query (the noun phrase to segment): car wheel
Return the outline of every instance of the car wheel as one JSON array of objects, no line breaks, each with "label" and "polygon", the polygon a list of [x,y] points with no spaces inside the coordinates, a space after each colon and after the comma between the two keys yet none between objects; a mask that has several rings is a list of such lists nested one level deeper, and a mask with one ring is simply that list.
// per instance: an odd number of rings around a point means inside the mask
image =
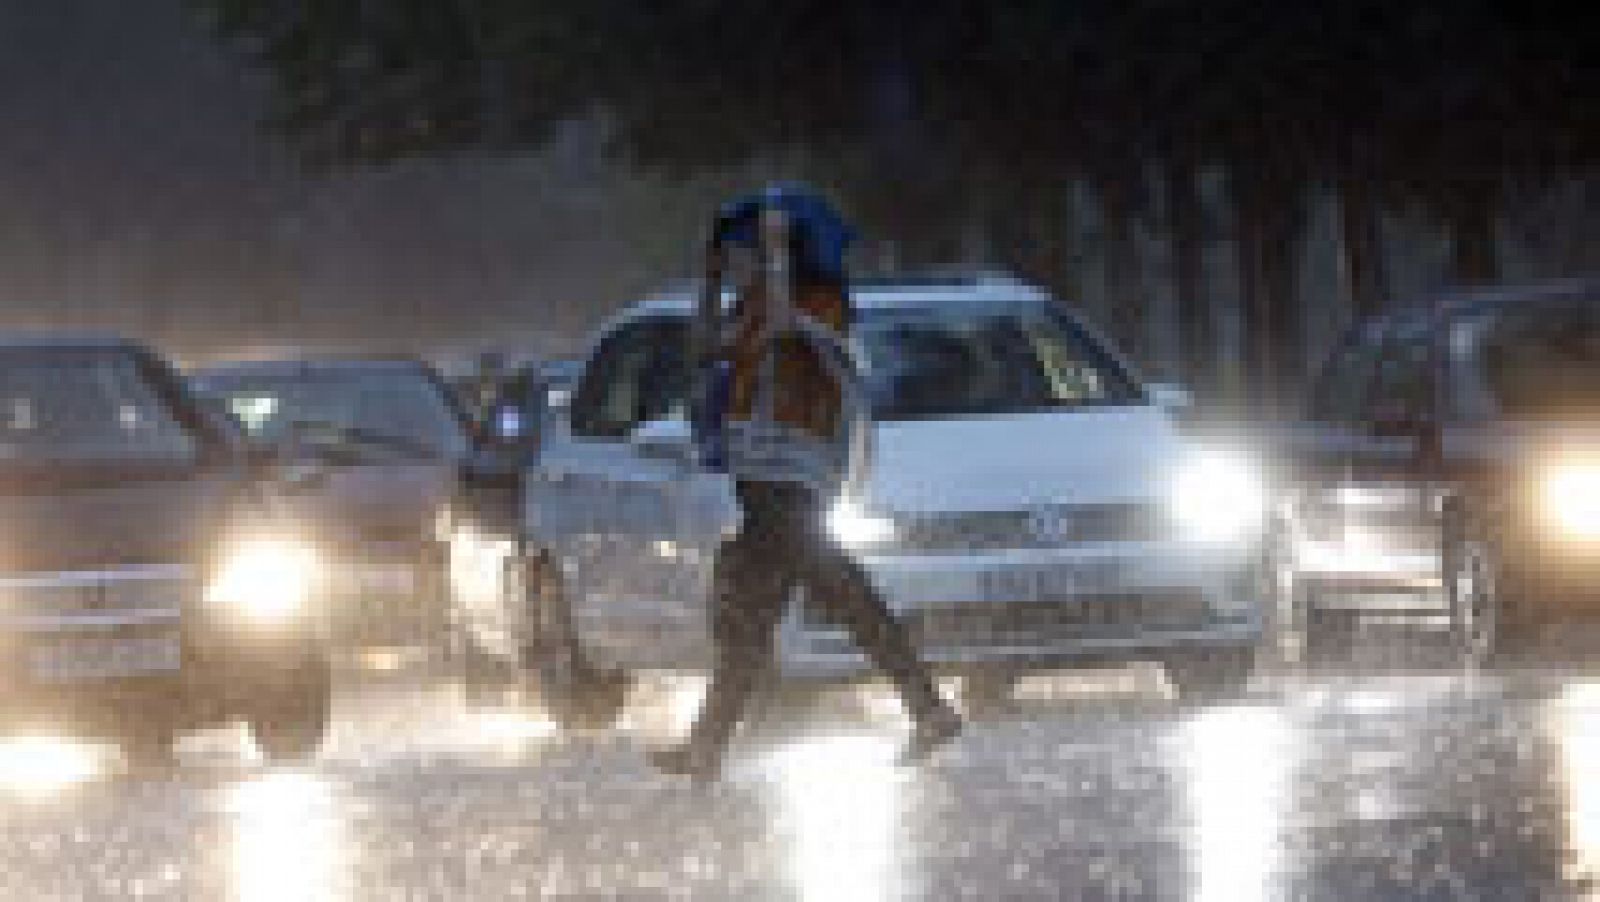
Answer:
[{"label": "car wheel", "polygon": [[624,710],[631,682],[624,672],[598,669],[589,661],[573,626],[570,601],[560,569],[544,554],[520,555],[521,586],[530,627],[525,655],[527,672],[533,693],[551,721],[563,729],[600,730],[614,726]]},{"label": "car wheel", "polygon": [[1492,542],[1478,536],[1466,535],[1451,543],[1445,562],[1446,572],[1445,584],[1449,602],[1452,648],[1461,661],[1469,667],[1490,667],[1511,663],[1530,643],[1533,629],[1520,614],[1511,590],[1514,583],[1508,580]]},{"label": "car wheel", "polygon": [[278,763],[304,760],[314,755],[325,737],[331,717],[332,680],[330,658],[319,650],[306,656],[297,668],[279,670],[250,702],[253,709],[246,722],[257,747],[269,762]]},{"label": "car wheel", "polygon": [[1247,690],[1255,667],[1255,649],[1251,647],[1229,647],[1210,649],[1200,649],[1184,655],[1170,658],[1163,662],[1167,678],[1181,701],[1199,703],[1226,701],[1243,696]]},{"label": "car wheel", "polygon": [[1346,663],[1353,659],[1360,620],[1357,611],[1322,608],[1318,594],[1309,590],[1302,590],[1302,596],[1299,600],[1300,611],[1302,660],[1307,664],[1318,665]]}]

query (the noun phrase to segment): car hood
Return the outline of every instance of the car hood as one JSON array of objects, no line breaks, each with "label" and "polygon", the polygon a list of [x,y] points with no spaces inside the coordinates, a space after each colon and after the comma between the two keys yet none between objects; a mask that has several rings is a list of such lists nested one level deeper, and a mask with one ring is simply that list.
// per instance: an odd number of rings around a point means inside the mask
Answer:
[{"label": "car hood", "polygon": [[1116,408],[879,423],[874,430],[873,464],[864,493],[870,505],[897,512],[980,511],[1004,510],[1050,503],[1089,504],[1139,502],[1159,498],[1183,452],[1181,439],[1167,412],[1155,407],[1120,407]]},{"label": "car hood", "polygon": [[223,532],[230,507],[239,497],[243,482],[234,474],[191,467],[119,468],[74,467],[37,471],[28,482],[0,479],[0,571],[11,573],[100,569],[132,564],[179,563],[198,559],[210,541]]},{"label": "car hood", "polygon": [[427,461],[346,466],[333,469],[319,486],[296,500],[294,506],[299,514],[310,521],[321,534],[334,538],[361,541],[415,541],[430,535],[437,509],[449,500],[456,478],[456,464],[444,461]]}]

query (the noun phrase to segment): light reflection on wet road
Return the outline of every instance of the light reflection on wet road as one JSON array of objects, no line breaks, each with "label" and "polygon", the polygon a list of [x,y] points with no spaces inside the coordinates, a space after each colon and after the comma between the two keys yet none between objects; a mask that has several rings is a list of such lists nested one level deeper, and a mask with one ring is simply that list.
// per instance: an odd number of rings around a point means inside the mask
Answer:
[{"label": "light reflection on wet road", "polygon": [[303,770],[268,770],[241,757],[230,733],[201,737],[183,749],[183,766],[173,773],[64,779],[52,794],[7,792],[0,799],[0,898],[125,897],[241,900],[560,897],[847,900],[900,898],[1353,899],[1383,898],[1600,899],[1600,673],[1551,673],[1498,678],[1420,672],[1306,680],[1245,704],[1185,711],[1162,697],[1157,680],[1035,682],[1013,704],[981,714],[968,734],[930,769],[908,773],[892,765],[903,724],[871,692],[778,700],[742,746],[721,786],[700,790],[649,773],[639,751],[680,726],[693,691],[651,686],[623,732],[607,737],[563,737],[510,707],[468,713],[449,688],[390,673],[344,693],[335,741],[321,761]]}]

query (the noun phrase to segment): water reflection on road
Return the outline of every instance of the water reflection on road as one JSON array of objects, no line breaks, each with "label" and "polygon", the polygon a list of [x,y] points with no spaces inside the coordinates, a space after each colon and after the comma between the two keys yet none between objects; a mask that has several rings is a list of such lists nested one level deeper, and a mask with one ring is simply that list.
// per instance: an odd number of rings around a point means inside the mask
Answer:
[{"label": "water reflection on road", "polygon": [[348,873],[342,860],[352,844],[342,831],[342,811],[333,781],[310,773],[287,771],[266,773],[243,779],[228,789],[226,810],[233,825],[231,860],[233,897],[241,902],[327,902],[348,897]]},{"label": "water reflection on road", "polygon": [[473,713],[449,687],[392,673],[343,692],[334,742],[323,759],[302,769],[268,769],[240,755],[229,733],[191,743],[177,772],[160,775],[81,771],[76,765],[103,758],[41,755],[41,739],[7,760],[71,776],[54,782],[12,774],[33,792],[0,795],[0,896],[7,898],[125,897],[260,900],[339,900],[540,896],[714,899],[1107,898],[1222,900],[1392,898],[1586,898],[1600,885],[1600,677],[1583,671],[1532,673],[1505,679],[1402,672],[1290,682],[1244,704],[1185,710],[1148,680],[1035,680],[1010,704],[978,712],[970,732],[931,768],[906,772],[893,764],[904,720],[877,689],[769,704],[715,788],[699,789],[655,775],[642,765],[642,748],[679,732],[701,686],[647,686],[620,734],[569,736],[512,704]]}]

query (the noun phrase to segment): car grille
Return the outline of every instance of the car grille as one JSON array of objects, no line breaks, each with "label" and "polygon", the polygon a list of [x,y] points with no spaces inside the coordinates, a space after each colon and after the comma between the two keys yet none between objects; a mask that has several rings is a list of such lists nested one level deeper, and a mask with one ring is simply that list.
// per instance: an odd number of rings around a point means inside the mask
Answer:
[{"label": "car grille", "polygon": [[988,550],[1046,548],[1087,543],[1157,541],[1169,533],[1164,509],[1154,504],[1106,504],[1102,505],[1063,505],[1019,510],[897,516],[897,550],[927,553],[953,553]]},{"label": "car grille", "polygon": [[96,571],[0,575],[0,616],[19,618],[67,617],[176,608],[194,588],[193,576],[188,568],[175,565]]},{"label": "car grille", "polygon": [[[1054,639],[1091,638],[1097,635],[1124,634],[1131,630],[1179,630],[1204,628],[1213,618],[1208,603],[1200,591],[1183,589],[1127,595],[1092,596],[1070,601],[1041,603],[1005,602],[941,603],[901,612],[899,616],[921,645],[1025,644]],[[815,629],[841,629],[843,620],[823,608],[810,606],[805,609],[805,625]]]}]

